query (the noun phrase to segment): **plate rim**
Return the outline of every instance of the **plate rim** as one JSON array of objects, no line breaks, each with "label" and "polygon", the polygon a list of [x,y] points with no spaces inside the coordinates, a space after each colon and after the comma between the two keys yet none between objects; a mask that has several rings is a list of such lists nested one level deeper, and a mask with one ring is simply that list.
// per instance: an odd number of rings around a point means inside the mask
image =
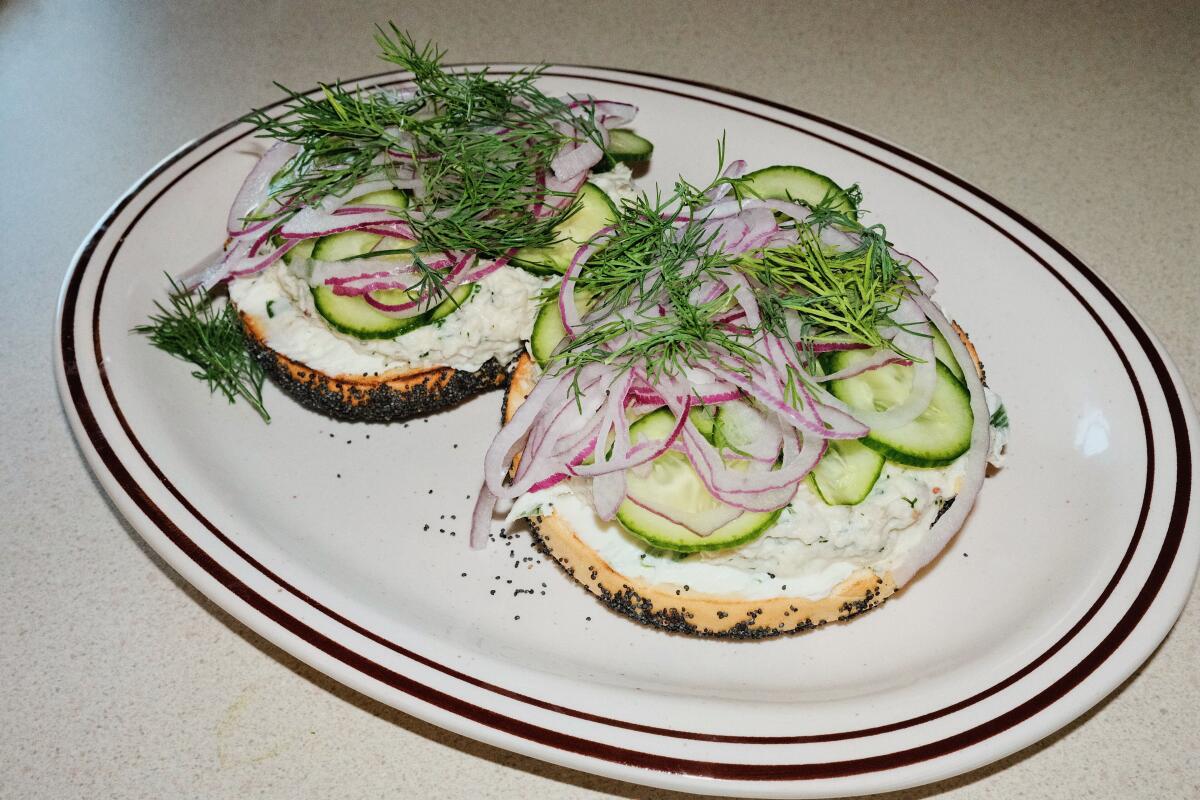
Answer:
[{"label": "plate rim", "polygon": [[[1103,656],[1073,682],[1039,708],[1032,711],[1011,724],[973,741],[967,741],[944,752],[909,761],[901,761],[853,772],[884,772],[947,755],[979,743],[1030,718],[1082,684],[1104,661],[1121,647],[1122,643],[1141,623],[1157,596],[1173,566],[1189,521],[1187,492],[1192,483],[1190,455],[1190,430],[1187,398],[1160,345],[1117,294],[1079,259],[1034,223],[970,183],[922,157],[872,135],[805,111],[749,94],[707,83],[644,71],[559,63],[545,73],[552,76],[623,83],[613,78],[557,72],[553,70],[584,69],[616,76],[637,76],[671,84],[688,86],[747,101],[826,126],[850,137],[882,149],[951,183],[1012,220],[1016,227],[1030,233],[1040,242],[1047,245],[1099,292],[1109,307],[1117,313],[1144,353],[1163,393],[1173,430],[1177,460],[1176,492],[1166,535],[1154,566],[1139,593],[1119,622],[1089,654],[1053,683],[1001,717],[1025,708],[1059,685],[1095,656],[1120,631],[1120,635]],[[83,448],[93,469],[99,474],[106,471],[109,477],[117,481],[126,495],[163,535],[197,566],[229,588],[249,609],[341,661],[347,666],[397,689],[395,681],[383,679],[373,673],[380,668],[403,680],[408,677],[365,659],[375,670],[352,666],[350,661],[363,659],[362,655],[325,636],[276,606],[243,582],[187,536],[151,498],[141,491],[136,481],[109,445],[99,423],[91,413],[78,368],[74,344],[75,300],[92,255],[113,223],[128,205],[169,168],[206,143],[239,125],[241,120],[234,120],[186,143],[165,158],[137,182],[110,208],[84,240],[72,261],[60,294],[56,324],[55,359],[60,391],[78,440],[88,446]],[[732,106],[701,96],[674,91],[662,87],[625,82],[630,86],[675,94],[693,101],[710,103],[790,127],[866,158],[887,169],[901,174],[971,213],[1005,236],[1049,271],[1084,307],[1112,343],[1132,383],[1144,421],[1149,449],[1146,492],[1136,532],[1117,571],[1105,590],[1076,625],[1042,656],[982,695],[988,696],[1020,679],[1048,659],[1087,624],[1118,582],[1133,553],[1146,521],[1153,480],[1153,435],[1144,397],[1133,370],[1111,331],[1096,311],[1060,273],[1028,245],[991,219],[918,176],[818,132],[799,128],[783,120],[771,118],[749,109]],[[502,732],[516,735],[542,745],[641,769],[674,773],[681,767],[696,765],[701,769],[684,769],[692,775],[722,780],[785,781],[805,781],[841,775],[808,771],[804,774],[782,774],[777,768],[788,765],[740,765],[754,767],[755,775],[746,774],[725,776],[718,774],[720,763],[707,761],[691,762],[666,756],[652,756],[553,731],[548,733],[586,743],[589,751],[567,748],[514,732],[510,726],[498,727],[482,721],[474,714],[465,714],[443,704],[442,709]],[[565,712],[588,721],[609,724],[655,735],[743,744],[803,743],[853,738],[857,735],[874,735],[927,720],[928,715],[874,729],[796,737],[733,737],[718,735],[695,734],[606,719],[541,701],[535,703],[547,710]],[[100,375],[119,421],[142,458],[165,484],[169,483],[136,439],[115,402],[102,369]],[[336,621],[377,641],[381,639],[296,589],[292,592]],[[236,553],[271,580],[285,587],[293,587],[234,544]],[[418,684],[426,692],[436,693],[454,704],[464,704],[486,714],[496,713],[445,694],[434,688]],[[422,664],[431,660],[384,639],[384,645]],[[1167,634],[1188,596],[1184,590],[1178,608],[1154,640],[1155,645]],[[979,701],[982,696],[976,695],[932,714],[940,716]],[[104,274],[96,290],[96,309],[103,292],[103,283],[119,248],[119,242],[109,257]],[[354,79],[353,84],[388,76],[402,76],[403,72],[386,71]],[[962,737],[996,720],[989,720],[986,724],[971,728],[919,749]],[[222,537],[200,512],[184,500],[184,504],[197,519]],[[318,645],[302,631],[287,623],[288,619],[312,635],[325,639],[329,646]],[[1053,726],[1057,728],[1090,707],[1089,702]],[[170,183],[152,198],[131,224],[163,194],[171,188]],[[447,667],[452,677],[473,682],[478,680]],[[531,699],[511,692],[499,691],[502,695],[525,702]],[[888,760],[899,753],[868,757],[869,761]],[[422,693],[414,693],[401,689],[418,700],[432,702]],[[657,763],[641,764],[630,755],[646,757]],[[221,150],[215,150],[189,167],[194,168]],[[94,342],[99,357],[98,328],[93,328]],[[1143,662],[1148,653],[1128,668],[1130,672]],[[1140,611],[1130,624],[1125,621],[1140,606]],[[520,720],[506,719],[517,726],[528,725]],[[123,503],[117,503],[124,515],[130,517]],[[602,752],[605,747],[611,750],[607,755],[620,755],[610,759]],[[341,649],[350,660],[333,654]],[[1163,557],[1171,545],[1170,557],[1163,563]],[[846,765],[849,761],[832,762],[831,766]],[[146,536],[139,525],[133,525],[140,535]],[[481,688],[498,689],[480,681]],[[1153,583],[1149,598],[1141,600]],[[227,608],[245,622],[244,615]],[[285,99],[265,108],[277,108]],[[242,138],[238,137],[222,147],[226,147]],[[505,67],[516,65],[498,64],[492,66]],[[114,462],[120,469],[120,473],[113,469]],[[162,551],[154,541],[149,541],[158,550]],[[97,315],[92,324],[99,325]],[[178,569],[174,559],[168,559]]]}]

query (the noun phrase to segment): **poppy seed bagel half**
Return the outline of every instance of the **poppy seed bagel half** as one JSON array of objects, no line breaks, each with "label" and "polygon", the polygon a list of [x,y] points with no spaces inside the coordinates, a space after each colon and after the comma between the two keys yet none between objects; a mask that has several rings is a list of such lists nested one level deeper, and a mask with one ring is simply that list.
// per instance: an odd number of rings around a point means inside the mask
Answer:
[{"label": "poppy seed bagel half", "polygon": [[326,374],[288,357],[268,346],[264,332],[265,326],[251,314],[238,310],[249,352],[278,387],[302,405],[319,413],[344,421],[393,422],[423,416],[452,407],[476,395],[502,387],[509,381],[506,366],[492,358],[473,373],[448,367],[428,367],[369,375]]},{"label": "poppy seed bagel half", "polygon": [[[759,600],[702,593],[677,584],[653,584],[617,571],[578,535],[562,515],[553,512],[530,517],[535,546],[554,559],[567,574],[583,585],[610,608],[640,623],[669,631],[697,636],[742,639],[759,639],[804,631],[830,622],[846,620],[879,605],[898,589],[890,571],[879,573],[869,568],[858,568],[822,598],[782,595]],[[510,419],[538,381],[539,369],[529,354],[523,354],[515,365],[502,408],[503,421]],[[984,371],[966,334],[955,325],[981,377]],[[935,525],[954,498],[947,499],[931,524]]]}]

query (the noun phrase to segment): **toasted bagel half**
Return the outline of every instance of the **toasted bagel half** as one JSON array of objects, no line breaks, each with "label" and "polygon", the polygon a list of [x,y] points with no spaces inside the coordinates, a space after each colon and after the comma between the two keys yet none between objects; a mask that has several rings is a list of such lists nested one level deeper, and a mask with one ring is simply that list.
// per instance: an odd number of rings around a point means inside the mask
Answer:
[{"label": "toasted bagel half", "polygon": [[[699,636],[744,639],[759,639],[800,632],[831,622],[849,619],[879,605],[898,589],[890,571],[879,573],[869,568],[858,569],[834,587],[826,596],[816,599],[785,594],[761,600],[702,593],[674,583],[650,584],[640,578],[620,573],[584,541],[561,514],[554,512],[529,518],[536,546],[555,560],[564,571],[614,610],[637,622],[673,632]],[[535,361],[525,353],[516,362],[502,408],[503,421],[509,420],[535,386],[539,371]],[[983,368],[964,331],[954,325],[982,377]],[[944,512],[952,500],[941,506]],[[940,511],[933,524],[941,518]]]},{"label": "toasted bagel half", "polygon": [[252,315],[240,310],[240,317],[250,352],[277,386],[303,406],[331,417],[348,421],[393,422],[426,415],[446,409],[484,392],[503,387],[509,379],[506,367],[493,358],[473,373],[448,367],[430,367],[368,375],[327,374],[287,357],[267,344],[263,324]]}]

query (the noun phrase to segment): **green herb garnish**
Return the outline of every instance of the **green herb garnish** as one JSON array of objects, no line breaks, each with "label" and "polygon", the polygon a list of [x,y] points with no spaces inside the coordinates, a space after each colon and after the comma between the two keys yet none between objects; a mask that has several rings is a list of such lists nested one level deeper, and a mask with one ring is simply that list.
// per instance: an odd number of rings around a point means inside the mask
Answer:
[{"label": "green herb garnish", "polygon": [[[765,325],[773,334],[786,338],[785,310],[795,311],[801,324],[800,340],[810,344],[826,340],[839,339],[874,347],[892,347],[892,342],[881,335],[880,330],[894,324],[890,316],[912,289],[913,277],[907,266],[898,262],[891,256],[883,226],[864,227],[848,216],[823,203],[814,210],[809,222],[797,226],[799,244],[790,247],[769,249],[739,262],[739,268],[756,278],[761,287],[757,294]],[[853,250],[838,251],[821,243],[820,229],[835,222],[840,229],[851,231],[862,238]]]},{"label": "green herb garnish", "polygon": [[990,417],[990,426],[1002,430],[1009,428],[1009,418],[1005,407],[1002,403]]},{"label": "green herb garnish", "polygon": [[193,364],[198,368],[191,375],[207,383],[212,393],[221,392],[232,405],[240,397],[250,404],[267,423],[271,419],[262,402],[264,371],[248,352],[237,311],[228,303],[215,307],[212,296],[200,297],[186,290],[168,275],[171,287],[169,309],[156,301],[158,313],[151,316],[149,323],[135,327],[134,332],[146,335],[154,346],[175,357]]},{"label": "green herb garnish", "polygon": [[[832,194],[816,206],[807,220],[782,223],[796,232],[797,243],[732,257],[714,247],[714,233],[700,220],[679,227],[674,219],[693,216],[709,202],[706,192],[723,183],[732,183],[733,197],[747,197],[738,179],[719,178],[705,188],[680,180],[670,201],[643,196],[622,206],[609,244],[591,257],[577,281],[578,292],[589,298],[589,313],[599,320],[606,310],[633,310],[584,327],[575,339],[563,345],[552,357],[560,370],[572,370],[593,362],[643,368],[649,376],[681,374],[685,365],[708,361],[739,371],[763,358],[755,344],[765,336],[778,337],[807,361],[812,355],[798,353],[816,342],[838,340],[895,349],[883,330],[896,325],[892,316],[903,299],[914,290],[915,279],[907,265],[893,258],[883,226],[865,226],[836,207],[843,201]],[[696,290],[737,273],[744,275],[761,313],[761,323],[750,329],[743,320],[731,327],[720,319],[734,305],[732,289],[697,300]],[[841,251],[822,242],[822,230],[832,226],[856,236],[855,247]],[[799,337],[787,324],[792,314],[799,323]],[[790,398],[797,403],[801,393],[792,385]],[[856,201],[860,194],[854,186],[848,192]],[[719,147],[718,172],[723,161],[723,147]]]},{"label": "green herb garnish", "polygon": [[310,98],[280,86],[291,98],[286,112],[277,118],[257,110],[244,118],[259,127],[259,136],[299,145],[303,148],[273,184],[272,196],[288,209],[316,203],[328,195],[343,196],[365,180],[394,178],[401,165],[412,167],[423,181],[425,190],[395,215],[412,226],[425,252],[474,250],[491,257],[512,248],[545,246],[556,242],[554,228],[575,205],[548,216],[536,217],[531,209],[546,193],[538,179],[548,173],[552,160],[563,146],[583,137],[600,144],[599,130],[590,115],[577,116],[563,101],[546,96],[534,85],[542,70],[521,71],[501,79],[492,79],[486,70],[451,72],[440,66],[444,53],[428,44],[421,47],[392,23],[388,29],[379,28],[376,38],[383,59],[413,73],[415,92],[344,88],[339,84],[323,85],[320,97]]}]

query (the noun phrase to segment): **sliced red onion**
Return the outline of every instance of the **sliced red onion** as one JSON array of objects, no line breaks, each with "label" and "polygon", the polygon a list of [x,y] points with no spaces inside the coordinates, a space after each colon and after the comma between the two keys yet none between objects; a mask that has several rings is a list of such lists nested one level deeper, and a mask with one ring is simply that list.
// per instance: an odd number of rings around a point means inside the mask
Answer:
[{"label": "sliced red onion", "polygon": [[576,97],[570,96],[564,101],[569,109],[576,110],[590,109],[596,124],[604,128],[613,128],[626,126],[633,121],[638,112],[637,106],[624,102],[608,100],[601,100],[589,97]]},{"label": "sliced red onion", "polygon": [[[385,289],[406,288],[416,281],[416,267],[408,260],[352,259],[351,260],[330,262],[326,261],[309,260],[310,272],[308,282],[314,286],[326,285],[334,287],[335,293],[344,296],[354,296]],[[430,268],[437,270],[450,268],[457,262],[457,258],[441,258],[426,262]]]},{"label": "sliced red onion", "polygon": [[949,344],[956,359],[965,366],[964,377],[969,390],[973,421],[971,443],[967,452],[962,486],[952,505],[931,528],[928,536],[904,555],[901,561],[893,566],[892,575],[897,587],[903,586],[923,567],[934,559],[959,530],[973,507],[985,477],[990,438],[990,420],[982,382],[973,366],[973,360],[956,332],[934,302],[927,297],[919,296],[914,299],[927,317],[938,329]]},{"label": "sliced red onion", "polygon": [[617,469],[595,476],[591,482],[591,491],[594,508],[601,519],[608,520],[614,519],[621,504],[626,498],[626,474],[624,470]]},{"label": "sliced red onion", "polygon": [[226,278],[232,278],[243,277],[263,271],[281,258],[297,243],[294,242],[286,242],[261,260],[252,263],[242,262],[243,266],[229,269]]},{"label": "sliced red onion", "polygon": [[544,194],[535,205],[533,210],[535,216],[543,218],[553,216],[561,212],[570,206],[576,194],[586,181],[588,172],[584,171],[568,179],[562,180],[553,175],[545,176],[541,183],[545,190]]},{"label": "sliced red onion", "polygon": [[[398,210],[386,211],[376,211],[344,216],[307,206],[285,222],[280,231],[281,237],[287,239],[300,239],[311,238],[374,226],[394,227],[396,223],[404,224],[396,215]],[[410,234],[412,229],[405,226]]]},{"label": "sliced red onion", "polygon": [[927,296],[932,296],[934,290],[938,284],[938,280],[935,274],[916,258],[892,248],[890,252],[893,258],[899,262],[907,262],[909,269],[918,280],[919,290]]},{"label": "sliced red onion", "polygon": [[565,376],[549,374],[541,378],[510,419],[501,429],[491,444],[485,456],[485,476],[488,488],[498,497],[512,497],[519,496],[506,491],[503,480],[517,451],[548,401],[564,383]]},{"label": "sliced red onion", "polygon": [[603,149],[590,139],[581,139],[564,146],[554,158],[550,165],[555,178],[566,183],[577,178],[581,173],[585,173],[605,155]]},{"label": "sliced red onion", "polygon": [[560,315],[568,339],[575,339],[575,329],[581,325],[581,317],[575,295],[575,283],[583,267],[591,256],[607,242],[612,233],[612,227],[605,227],[592,237],[591,241],[577,250],[561,281],[558,300]]},{"label": "sliced red onion", "polygon": [[731,181],[742,176],[746,171],[748,166],[746,161],[739,159],[732,162],[723,170],[717,183],[714,187],[705,193],[711,204],[721,201],[729,192],[732,187]]},{"label": "sliced red onion", "polygon": [[732,255],[739,255],[759,248],[778,232],[778,224],[770,210],[761,207],[746,209],[737,215],[708,222],[705,226],[712,237],[710,247],[714,250],[720,250]]},{"label": "sliced red onion", "polygon": [[[423,312],[439,294],[451,292],[459,283],[469,264],[473,262],[474,252],[468,252],[462,256],[447,275],[443,278],[439,289],[426,291],[409,301],[396,304],[386,303],[368,293],[359,293],[370,306],[381,313],[397,318],[407,318]],[[334,289],[334,294],[355,294],[346,285],[341,285]]]},{"label": "sliced red onion", "polygon": [[793,427],[801,429],[810,435],[826,438],[847,439],[860,438],[868,432],[866,427],[858,422],[852,427],[831,428],[813,413],[807,414],[797,409],[765,385],[760,378],[747,377],[733,370],[714,365],[713,369],[726,380],[758,401]]},{"label": "sliced red onion", "polygon": [[[227,230],[230,236],[237,236],[245,232],[247,226],[243,219],[269,199],[268,191],[271,180],[284,165],[300,152],[299,146],[282,142],[275,142],[263,155],[244,181],[230,209],[227,221]],[[257,231],[262,224],[252,223]]]},{"label": "sliced red onion", "polygon": [[516,252],[514,249],[494,260],[490,261],[484,260],[479,266],[469,273],[463,279],[463,283],[472,283],[477,282],[505,266]]},{"label": "sliced red onion", "polygon": [[702,537],[706,537],[736,519],[743,513],[742,509],[727,504],[717,505],[707,511],[693,512],[685,512],[661,502],[661,499],[650,494],[644,495],[631,490],[625,495],[629,501],[667,520],[683,527]]},{"label": "sliced red onion", "polygon": [[923,335],[928,326],[928,322],[913,297],[906,297],[899,305],[893,316],[894,321],[901,327],[893,340],[895,347],[921,361],[913,366],[913,385],[908,397],[902,402],[883,412],[850,407],[838,398],[830,394],[821,397],[825,403],[849,414],[874,430],[884,431],[894,429],[912,422],[928,408],[935,388],[937,376],[931,336]]},{"label": "sliced red onion", "polygon": [[860,360],[851,366],[825,375],[814,376],[814,380],[820,382],[826,382],[848,378],[889,365],[912,366],[912,361],[902,357],[892,350],[881,349],[873,354]]},{"label": "sliced red onion", "polygon": [[[803,475],[793,480],[785,480],[792,475],[775,476],[772,486],[751,485],[748,479],[756,475],[768,474],[749,470],[732,470],[699,433],[689,426],[685,429],[682,437],[686,453],[709,492],[715,497],[725,503],[743,510],[761,512],[773,511],[787,504],[794,496]],[[793,437],[785,437],[785,442]]]},{"label": "sliced red onion", "polygon": [[804,345],[815,353],[821,353],[862,349],[866,349],[870,346],[861,342],[845,341],[822,340],[809,342]]},{"label": "sliced red onion", "polygon": [[481,549],[486,546],[488,539],[493,516],[497,505],[498,499],[485,482],[481,487],[473,509],[470,538],[470,546],[474,549]]}]

